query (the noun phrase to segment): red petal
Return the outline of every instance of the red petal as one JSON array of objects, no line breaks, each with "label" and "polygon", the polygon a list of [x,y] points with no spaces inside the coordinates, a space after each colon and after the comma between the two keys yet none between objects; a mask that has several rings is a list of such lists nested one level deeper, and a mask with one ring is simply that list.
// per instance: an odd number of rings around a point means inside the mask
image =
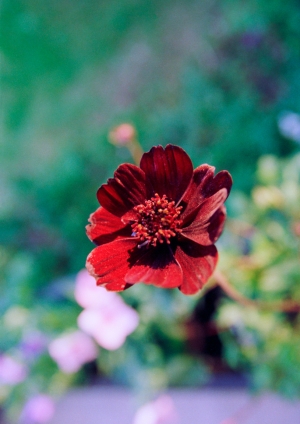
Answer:
[{"label": "red petal", "polygon": [[182,269],[183,273],[183,283],[179,288],[184,294],[189,295],[197,293],[204,285],[212,274],[216,266],[218,258],[218,253],[216,248],[214,245],[206,247],[202,247],[197,244],[191,243],[183,243],[178,246],[176,250],[175,257]]},{"label": "red petal", "polygon": [[182,205],[186,205],[181,217],[186,221],[190,219],[187,217],[199,207],[203,200],[213,195],[221,189],[223,188],[227,190],[227,198],[230,192],[232,184],[232,179],[230,175],[227,171],[220,171],[214,178],[214,172],[215,168],[206,164],[205,164],[195,168],[193,176],[192,181],[189,187],[182,200]]},{"label": "red petal", "polygon": [[197,213],[190,225],[182,229],[181,235],[198,243],[205,246],[213,244],[221,234],[223,228],[225,217],[225,209],[223,204],[227,197],[227,189],[222,189],[204,201],[199,208]]},{"label": "red petal", "polygon": [[214,243],[216,242],[222,233],[223,230],[226,217],[226,210],[225,206],[222,206],[221,208],[216,211],[209,221],[208,232],[210,240]]},{"label": "red petal", "polygon": [[121,164],[114,173],[114,178],[109,179],[107,183],[98,188],[97,197],[100,204],[111,213],[119,217],[123,215],[135,206],[141,204],[143,204],[146,198],[145,175],[143,171],[137,166],[130,164]]},{"label": "red petal", "polygon": [[225,170],[223,170],[216,174],[216,175],[205,188],[205,197],[208,197],[212,195],[224,187],[227,191],[227,198],[229,195],[231,190],[232,184],[232,178],[229,172]]},{"label": "red petal", "polygon": [[134,265],[127,273],[125,277],[126,281],[131,284],[141,282],[148,284],[152,284],[161,288],[174,288],[180,286],[182,283],[182,272],[180,267],[176,261],[171,250],[167,245],[150,248]]},{"label": "red petal", "polygon": [[138,221],[138,215],[136,211],[132,210],[129,211],[121,217],[121,219],[124,224],[128,224],[134,222],[134,221]]},{"label": "red petal", "polygon": [[87,259],[86,267],[90,274],[97,279],[97,285],[105,286],[108,290],[117,291],[122,291],[128,287],[124,279],[125,275],[134,261],[138,259],[134,254],[132,256],[131,251],[137,246],[137,239],[132,237],[125,239],[117,240],[97,247],[90,253]]},{"label": "red petal", "polygon": [[104,209],[105,208],[99,207],[95,212],[90,215],[89,220],[90,224],[86,226],[86,233],[90,240],[99,245],[101,244],[108,243],[119,238],[130,237],[132,231],[130,226],[125,226],[119,217],[117,217]]},{"label": "red petal", "polygon": [[184,194],[191,180],[193,173],[193,165],[188,155],[184,150],[177,146],[167,145],[165,149],[161,146],[154,147],[147,153],[142,156],[140,166],[146,175],[147,198],[151,198],[157,192],[161,197],[165,194],[170,199],[178,203]]},{"label": "red petal", "polygon": [[183,218],[197,208],[204,197],[204,188],[213,178],[215,168],[206,164],[204,164],[194,169],[192,180],[189,187],[184,196],[182,200],[181,205],[186,203],[186,207],[183,212],[181,216]]}]

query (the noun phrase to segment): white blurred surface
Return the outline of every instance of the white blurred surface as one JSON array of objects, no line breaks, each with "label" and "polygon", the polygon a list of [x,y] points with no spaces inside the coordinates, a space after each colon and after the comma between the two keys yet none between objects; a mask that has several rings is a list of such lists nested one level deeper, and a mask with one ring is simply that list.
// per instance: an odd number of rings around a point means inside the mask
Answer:
[{"label": "white blurred surface", "polygon": [[[286,400],[274,394],[264,394],[253,399],[246,389],[222,389],[206,388],[193,390],[181,389],[175,389],[168,391],[168,395],[172,398],[178,415],[178,424],[296,424],[300,423],[300,401],[294,402]],[[72,390],[58,402],[56,414],[50,424],[132,424],[137,407],[134,396],[128,389],[111,386],[101,386],[89,388]]]}]

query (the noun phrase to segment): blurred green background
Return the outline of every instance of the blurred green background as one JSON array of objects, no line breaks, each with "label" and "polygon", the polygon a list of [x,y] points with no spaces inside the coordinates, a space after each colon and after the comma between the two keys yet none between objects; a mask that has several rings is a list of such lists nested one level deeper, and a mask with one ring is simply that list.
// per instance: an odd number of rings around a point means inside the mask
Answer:
[{"label": "blurred green background", "polygon": [[[180,145],[189,153],[195,166],[205,162],[230,172],[234,180],[233,200],[228,203],[229,217],[238,218],[240,213],[254,224],[265,228],[269,218],[282,223],[290,210],[265,216],[252,209],[251,191],[258,181],[257,162],[263,155],[272,155],[273,167],[299,152],[299,144],[278,129],[278,118],[287,111],[300,113],[300,5],[298,0],[273,0],[269,2],[254,0],[174,0],[98,0],[1,0],[0,52],[1,70],[0,214],[0,315],[6,313],[13,304],[28,308],[49,307],[51,301],[67,321],[59,322],[56,313],[43,318],[41,326],[62,330],[76,320],[77,311],[71,300],[55,303],[62,295],[64,284],[52,282],[74,274],[84,267],[85,260],[92,247],[84,231],[89,214],[97,208],[96,191],[121,162],[132,160],[127,150],[108,144],[107,135],[111,127],[127,121],[136,126],[142,146],[146,151],[154,145],[171,143]],[[9,337],[4,329],[0,341],[0,350],[12,349],[19,336]],[[260,296],[257,273],[250,279],[258,291],[249,290],[249,295]],[[229,233],[223,245],[234,245],[236,238]],[[233,367],[236,352],[229,341],[228,350],[233,349],[229,361]],[[290,221],[300,218],[298,208],[286,225],[290,229]],[[294,244],[292,256],[298,260],[298,245]],[[294,284],[299,283],[299,271],[295,268]],[[241,254],[239,243],[233,250],[235,256]],[[135,306],[137,302],[128,295],[128,302]],[[271,183],[277,185],[281,177],[274,177]],[[259,244],[258,250],[264,250],[265,243]],[[279,259],[285,264],[284,251]],[[298,172],[299,160],[293,169]]]},{"label": "blurred green background", "polygon": [[207,162],[232,173],[235,187],[248,190],[253,186],[255,163],[261,154],[287,155],[296,149],[296,144],[282,137],[277,130],[277,116],[284,109],[300,110],[300,55],[299,51],[300,29],[300,7],[297,1],[277,1],[267,4],[257,1],[165,1],[33,1],[3,0],[1,7],[2,130],[1,145],[1,242],[29,254],[35,265],[32,273],[39,273],[38,286],[54,275],[79,270],[90,247],[83,230],[87,216],[96,207],[95,192],[98,186],[106,180],[121,161],[131,160],[129,156],[117,156],[114,148],[107,143],[107,133],[112,126],[125,120],[136,124],[144,150],[156,144],[174,143],[183,146],[192,157],[195,165]]},{"label": "blurred green background", "polygon": [[107,1],[37,1],[3,0],[1,4],[2,23],[1,28],[2,111],[1,150],[1,242],[13,250],[26,253],[34,263],[31,280],[39,287],[52,276],[75,271],[83,265],[90,247],[83,230],[88,214],[96,208],[95,192],[98,186],[110,176],[121,161],[132,160],[125,152],[119,152],[107,143],[107,133],[112,126],[127,120],[137,126],[141,142],[145,150],[156,144],[174,143],[183,146],[192,157],[195,165],[207,162],[232,173],[236,189],[250,190],[253,185],[256,162],[260,155],[271,153],[280,156],[289,154],[297,149],[296,144],[280,135],[277,129],[278,114],[284,110],[300,111],[300,55],[299,51],[300,29],[300,7],[296,0],[264,2],[249,0],[241,4],[237,1]]}]

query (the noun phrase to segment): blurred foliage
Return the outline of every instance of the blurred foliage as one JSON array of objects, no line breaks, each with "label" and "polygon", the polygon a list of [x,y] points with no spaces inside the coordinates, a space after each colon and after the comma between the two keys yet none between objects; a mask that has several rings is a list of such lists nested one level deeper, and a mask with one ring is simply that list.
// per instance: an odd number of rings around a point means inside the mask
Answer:
[{"label": "blurred foliage", "polygon": [[247,306],[223,300],[217,312],[218,324],[224,345],[224,358],[230,366],[248,373],[252,388],[256,390],[272,390],[291,397],[300,396],[300,374],[299,370],[300,346],[299,332],[300,286],[300,155],[298,154],[287,161],[282,163],[272,155],[260,158],[257,175],[259,183],[253,189],[251,199],[239,193],[234,193],[228,203],[234,210],[237,203],[239,207],[236,216],[227,222],[230,234],[226,248],[222,253],[220,267],[231,283],[248,298],[257,301],[257,305]]},{"label": "blurred foliage", "polygon": [[[76,328],[76,318],[80,310],[73,298],[74,276],[83,266],[91,245],[85,236],[84,227],[90,213],[96,209],[96,189],[111,175],[120,162],[131,161],[130,154],[107,143],[107,133],[115,125],[127,121],[136,124],[142,146],[147,150],[154,145],[170,143],[181,145],[191,156],[195,165],[205,162],[230,171],[234,180],[234,190],[228,203],[229,220],[226,232],[220,240],[220,267],[235,287],[250,298],[273,302],[283,299],[299,300],[299,155],[299,145],[281,134],[277,126],[278,115],[286,111],[300,112],[300,25],[300,5],[296,0],[266,2],[247,0],[243,2],[207,0],[148,1],[144,0],[77,1],[2,0],[0,6],[1,20],[0,33],[1,89],[2,100],[0,150],[0,350],[27,361],[31,376],[25,384],[0,388],[0,399],[15,412],[30,393],[45,391],[57,395],[70,385],[88,381],[91,371],[87,366],[74,377],[61,373],[44,348],[35,361],[22,357],[22,341],[30,333],[44,334],[46,343],[66,330]],[[147,390],[159,390],[170,384],[200,384],[206,377],[203,361],[189,355],[185,343],[185,324],[198,299],[184,299],[178,291],[167,292],[145,287],[138,287],[123,294],[124,299],[139,311],[142,323],[121,349],[113,353],[102,351],[97,367],[119,381],[141,387],[146,380],[150,382]],[[272,388],[286,395],[299,395],[299,315],[265,310],[250,310],[225,300],[218,310],[218,322],[224,346],[224,359],[231,367],[249,372],[254,389]]]}]

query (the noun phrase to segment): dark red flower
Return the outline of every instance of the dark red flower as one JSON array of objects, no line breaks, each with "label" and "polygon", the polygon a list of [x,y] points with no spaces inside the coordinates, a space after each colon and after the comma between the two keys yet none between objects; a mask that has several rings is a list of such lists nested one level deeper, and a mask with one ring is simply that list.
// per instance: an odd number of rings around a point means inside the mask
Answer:
[{"label": "dark red flower", "polygon": [[98,284],[112,291],[121,291],[137,283],[151,284],[163,288],[178,288],[185,294],[193,294],[201,289],[213,272],[217,262],[218,254],[214,244],[222,232],[226,215],[224,203],[230,192],[232,181],[230,174],[224,170],[214,176],[214,167],[204,164],[193,170],[192,162],[184,150],[177,146],[167,145],[165,149],[160,146],[154,147],[142,156],[140,167],[130,164],[121,164],[110,180],[99,188],[97,197],[101,206],[90,216],[86,234],[98,246],[89,254],[86,265],[88,270],[96,279]]}]

